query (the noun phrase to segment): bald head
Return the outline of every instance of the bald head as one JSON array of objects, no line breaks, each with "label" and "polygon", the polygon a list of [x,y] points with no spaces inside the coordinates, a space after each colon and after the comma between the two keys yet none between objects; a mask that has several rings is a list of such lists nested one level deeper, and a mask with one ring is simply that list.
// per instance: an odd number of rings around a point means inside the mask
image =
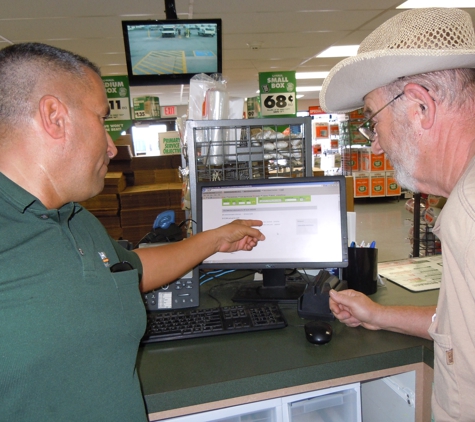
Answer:
[{"label": "bald head", "polygon": [[[89,80],[86,76],[86,68],[100,75],[100,69],[87,59],[71,52],[40,43],[22,43],[10,46],[0,50],[0,124],[3,129],[13,129],[27,123],[28,119],[34,115],[39,99],[42,95],[55,93],[45,91],[56,87],[58,91],[62,89],[61,85],[68,82],[72,84],[87,84]],[[68,95],[69,91],[63,89],[64,95]]]}]

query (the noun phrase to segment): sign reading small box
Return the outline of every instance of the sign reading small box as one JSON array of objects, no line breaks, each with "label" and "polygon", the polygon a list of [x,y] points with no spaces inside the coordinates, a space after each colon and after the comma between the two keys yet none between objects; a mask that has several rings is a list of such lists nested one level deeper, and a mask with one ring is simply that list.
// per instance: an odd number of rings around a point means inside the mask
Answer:
[{"label": "sign reading small box", "polygon": [[176,131],[170,131],[168,132],[159,133],[159,145],[160,155],[172,155],[181,154],[181,147],[179,133]]}]

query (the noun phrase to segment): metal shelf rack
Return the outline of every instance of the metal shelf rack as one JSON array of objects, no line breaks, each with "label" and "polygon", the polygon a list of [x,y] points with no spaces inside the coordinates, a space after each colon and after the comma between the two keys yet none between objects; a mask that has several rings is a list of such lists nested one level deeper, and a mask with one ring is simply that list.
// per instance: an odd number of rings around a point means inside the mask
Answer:
[{"label": "metal shelf rack", "polygon": [[255,178],[290,177],[308,177],[313,175],[311,143],[311,117],[290,118],[243,119],[229,120],[208,120],[196,121],[190,120],[186,121],[184,156],[185,162],[189,169],[191,210],[191,216],[196,215],[196,182],[201,182],[221,180],[245,180]]}]

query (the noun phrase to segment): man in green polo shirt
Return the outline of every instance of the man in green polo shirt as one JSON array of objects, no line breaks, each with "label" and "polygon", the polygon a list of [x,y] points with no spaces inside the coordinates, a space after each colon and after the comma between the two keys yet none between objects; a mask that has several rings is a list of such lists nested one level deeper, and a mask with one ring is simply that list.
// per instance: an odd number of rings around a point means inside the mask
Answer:
[{"label": "man in green polo shirt", "polygon": [[[0,421],[146,421],[146,415],[135,366],[137,350],[145,327],[145,312],[140,292],[150,290],[177,279],[213,253],[252,249],[265,236],[252,226],[260,226],[262,222],[252,220],[238,221],[161,248],[149,248],[133,251],[122,249],[110,238],[98,220],[78,204],[102,191],[109,161],[117,151],[103,124],[109,112],[109,106],[98,68],[86,59],[65,51],[37,43],[12,45],[0,51],[0,349]],[[125,260],[133,264],[133,271],[111,272],[112,265]]]}]

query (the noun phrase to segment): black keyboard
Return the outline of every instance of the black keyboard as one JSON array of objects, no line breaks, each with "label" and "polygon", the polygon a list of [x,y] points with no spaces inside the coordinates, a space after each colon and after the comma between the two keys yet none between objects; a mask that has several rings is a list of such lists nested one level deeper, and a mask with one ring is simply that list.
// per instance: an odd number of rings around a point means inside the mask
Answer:
[{"label": "black keyboard", "polygon": [[278,304],[256,304],[242,304],[230,306],[205,309],[179,310],[168,312],[150,312],[147,317],[147,328],[141,343],[149,343],[192,338],[238,333],[284,328],[287,324]]}]

